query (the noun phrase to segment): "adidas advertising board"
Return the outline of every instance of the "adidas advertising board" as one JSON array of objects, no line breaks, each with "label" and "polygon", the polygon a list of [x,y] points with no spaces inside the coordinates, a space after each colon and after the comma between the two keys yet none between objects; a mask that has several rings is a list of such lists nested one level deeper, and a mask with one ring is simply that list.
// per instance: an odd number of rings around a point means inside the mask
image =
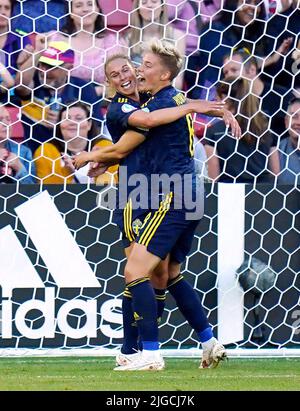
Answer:
[{"label": "adidas advertising board", "polygon": [[[112,222],[112,212],[99,207],[97,201],[101,187],[81,185],[68,186],[67,191],[63,186],[50,185],[42,193],[37,185],[16,186],[9,184],[0,186],[0,348],[92,348],[97,347],[112,348],[121,344],[123,335],[121,307],[124,284],[123,273],[125,261],[119,230]],[[190,255],[183,267],[185,278],[192,284],[196,285],[217,336],[222,343],[229,344],[250,339],[255,324],[251,309],[253,302],[242,290],[236,276],[236,271],[243,261],[245,253],[263,259],[263,253],[256,253],[262,246],[274,271],[278,274],[275,287],[265,293],[261,302],[268,310],[268,316],[263,312],[265,338],[269,339],[271,343],[289,346],[300,343],[298,330],[299,294],[299,255],[296,250],[299,246],[299,233],[291,220],[299,211],[299,191],[287,186],[273,190],[267,185],[256,186],[239,184],[219,185],[214,187],[207,185],[206,190],[208,194],[205,216],[198,227]],[[160,338],[165,347],[174,348],[188,346],[197,347],[197,340],[179,312],[171,296],[167,294],[166,307],[160,329]],[[286,258],[280,245],[284,245]]]},{"label": "adidas advertising board", "polygon": [[[55,338],[56,329],[69,338],[76,339],[97,337],[97,298],[80,299],[80,290],[87,289],[92,289],[101,293],[101,286],[92,270],[50,197],[48,191],[43,191],[15,209],[17,215],[47,268],[57,287],[47,285],[46,287],[10,225],[0,229],[0,282],[2,289],[2,300],[1,333],[3,339],[12,339],[15,333],[13,328],[24,337],[30,339]],[[118,298],[105,301],[99,310],[103,322],[122,324],[121,313],[113,313],[113,308],[120,308],[121,302]],[[34,297],[18,304],[14,310],[13,291],[19,289],[34,289]],[[79,289],[79,296],[57,306],[59,290],[65,289]],[[68,318],[75,310],[80,311],[85,318],[84,325],[75,324],[76,328],[68,323]],[[122,338],[122,330],[114,331],[108,325],[102,324],[102,331],[107,337],[116,338]],[[28,314],[34,310],[40,313],[40,321],[28,320]],[[43,323],[39,327],[38,323]]]}]

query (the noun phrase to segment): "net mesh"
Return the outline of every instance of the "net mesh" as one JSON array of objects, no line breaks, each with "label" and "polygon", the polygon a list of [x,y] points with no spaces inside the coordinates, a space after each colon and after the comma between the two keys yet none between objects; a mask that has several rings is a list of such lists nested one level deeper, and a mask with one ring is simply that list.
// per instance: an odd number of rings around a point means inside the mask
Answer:
[{"label": "net mesh", "polygon": [[[111,168],[97,181],[88,178],[85,171],[77,175],[68,162],[69,153],[66,145],[52,147],[53,138],[64,121],[58,116],[61,109],[76,101],[87,103],[87,118],[93,119],[95,131],[85,149],[98,149],[112,143],[105,121],[110,94],[105,81],[104,64],[107,57],[118,52],[126,53],[138,65],[141,61],[141,45],[155,36],[173,42],[184,55],[184,64],[175,86],[189,98],[227,99],[242,126],[243,137],[239,143],[220,122],[200,114],[194,117],[195,141],[195,159],[197,172],[205,178],[207,199],[204,217],[198,227],[190,254],[182,268],[182,273],[198,292],[216,336],[230,348],[300,348],[300,330],[299,183],[299,120],[300,116],[299,49],[299,2],[275,5],[267,1],[121,1],[78,2],[74,1],[17,1],[11,15],[1,23],[9,33],[1,52],[1,102],[7,112],[1,109],[0,152],[0,183],[0,203],[0,278],[2,290],[1,349],[30,349],[117,348],[122,341],[121,301],[125,260],[119,231],[112,221],[112,211],[100,206],[109,186],[116,183],[115,169]],[[196,336],[178,311],[169,294],[160,327],[162,348],[181,349],[200,346]],[[53,59],[63,58],[62,82],[53,75]],[[67,49],[75,50],[74,65],[69,65]],[[81,133],[84,119],[71,118]],[[38,62],[41,55],[46,56],[43,67]],[[225,205],[233,212],[231,216],[226,212]],[[54,47],[60,54],[50,54]],[[52,212],[57,225],[49,218]],[[50,196],[45,198],[42,194],[46,191]]]}]

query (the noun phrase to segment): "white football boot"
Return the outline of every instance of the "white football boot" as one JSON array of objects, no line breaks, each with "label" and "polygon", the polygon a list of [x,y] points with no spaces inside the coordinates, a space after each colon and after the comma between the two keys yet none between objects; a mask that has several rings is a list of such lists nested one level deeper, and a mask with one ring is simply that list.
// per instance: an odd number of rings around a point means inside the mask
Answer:
[{"label": "white football boot", "polygon": [[224,360],[227,359],[227,354],[224,346],[220,343],[218,341],[215,337],[212,344],[208,349],[203,349],[202,359],[199,368],[215,368],[218,366],[219,362]]},{"label": "white football boot", "polygon": [[135,359],[139,358],[140,354],[141,354],[139,350],[138,352],[131,354],[124,354],[121,352],[119,352],[116,356],[115,361],[116,359],[116,366],[124,366],[128,365],[134,361]]},{"label": "white football boot", "polygon": [[163,370],[165,367],[165,363],[161,355],[160,354],[152,357],[145,357],[142,352],[140,355],[135,357],[136,358],[126,365],[118,366],[113,370],[118,371],[156,371]]}]

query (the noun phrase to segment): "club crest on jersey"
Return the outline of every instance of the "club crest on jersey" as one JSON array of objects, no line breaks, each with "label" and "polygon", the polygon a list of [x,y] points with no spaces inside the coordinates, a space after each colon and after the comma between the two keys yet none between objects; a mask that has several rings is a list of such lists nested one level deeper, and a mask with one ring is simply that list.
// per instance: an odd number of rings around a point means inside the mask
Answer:
[{"label": "club crest on jersey", "polygon": [[121,108],[124,113],[128,113],[132,111],[136,110],[136,107],[133,106],[129,104],[123,104]]},{"label": "club crest on jersey", "polygon": [[142,226],[142,222],[139,218],[135,219],[132,223],[132,227],[135,234],[138,235],[140,230]]}]

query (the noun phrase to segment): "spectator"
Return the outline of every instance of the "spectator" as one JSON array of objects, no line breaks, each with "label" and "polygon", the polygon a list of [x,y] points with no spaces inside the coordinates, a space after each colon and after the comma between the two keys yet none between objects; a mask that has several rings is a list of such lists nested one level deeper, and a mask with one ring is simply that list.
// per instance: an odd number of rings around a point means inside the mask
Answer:
[{"label": "spectator", "polygon": [[218,18],[218,13],[221,9],[223,5],[223,0],[202,0],[200,5],[200,12],[202,19],[203,23],[208,23],[212,20],[214,20]]},{"label": "spectator", "polygon": [[285,11],[290,7],[294,0],[278,0],[277,12],[281,13]]},{"label": "spectator", "polygon": [[39,144],[54,137],[54,129],[58,119],[60,104],[64,105],[71,100],[77,99],[89,104],[93,105],[93,117],[97,120],[102,120],[102,115],[100,109],[100,104],[94,88],[92,85],[79,78],[70,76],[69,71],[73,68],[74,60],[74,51],[70,49],[67,43],[61,42],[50,42],[48,48],[40,53],[35,53],[35,57],[38,62],[37,67],[32,65],[31,59],[28,59],[22,66],[22,84],[17,88],[17,92],[22,101],[22,120],[24,124],[25,137],[27,144],[34,152]]},{"label": "spectator", "polygon": [[167,0],[166,2],[168,7],[168,18],[174,28],[184,33],[185,49],[185,54],[187,58],[187,69],[184,74],[184,90],[188,90],[196,83],[196,73],[190,70],[190,67],[193,68],[199,59],[199,36],[201,31],[203,14],[200,15],[200,2],[198,1]]},{"label": "spectator", "polygon": [[27,49],[31,51],[31,47],[29,47],[31,43],[28,37],[22,37],[21,35],[11,32],[10,29],[11,16],[15,0],[0,0],[0,45],[1,49],[0,54],[0,102],[3,103],[14,101],[13,92],[8,93],[8,89],[14,87],[15,83],[14,79],[16,75],[16,71],[27,56]]},{"label": "spectator", "polygon": [[200,2],[198,1],[166,0],[169,21],[171,22],[173,27],[181,32],[185,33],[185,46],[186,56],[189,56],[193,53],[198,50],[199,36],[201,31],[202,21],[203,16],[201,15],[199,10]]},{"label": "spectator", "polygon": [[14,31],[22,29],[21,30],[27,33],[35,32],[40,33],[47,32],[51,30],[58,30],[59,22],[63,22],[63,17],[65,13],[65,0],[52,0],[48,1],[40,0],[27,0],[25,1],[18,1],[15,6],[13,14],[14,18],[12,21],[12,28]]},{"label": "spectator", "polygon": [[[178,50],[182,55],[185,55],[185,33],[177,29],[174,29],[168,21],[167,5],[161,0],[134,0],[132,8],[133,11],[130,17],[130,28],[125,35],[125,39],[130,48],[130,52],[131,60],[137,64],[141,63],[142,55],[142,44],[154,38],[167,40],[176,43]],[[176,82],[176,86],[181,90],[183,86],[183,76],[179,76]]]},{"label": "spectator", "polygon": [[98,0],[99,7],[103,12],[106,18],[107,26],[108,28],[112,28],[116,30],[119,30],[125,27],[128,27],[129,23],[129,15],[132,10],[132,0],[109,0],[111,1],[103,0]]},{"label": "spectator", "polygon": [[[90,119],[90,108],[86,105],[80,102],[73,102],[67,107],[63,107],[59,113],[59,122],[57,129],[56,137],[49,142],[44,143],[35,151],[34,156],[38,178],[43,184],[86,183],[88,180],[87,174],[88,166],[76,171],[73,166],[72,161],[72,156],[86,150],[89,151],[91,148],[98,149],[112,144],[109,140],[98,138],[99,134],[99,130],[94,120]],[[103,184],[110,183],[113,179],[112,173],[116,173],[117,167],[115,166],[109,168],[107,172],[98,177],[97,184]]]},{"label": "spectator", "polygon": [[[298,64],[294,65],[294,60],[293,58],[295,49],[300,39],[300,4],[298,0],[295,0],[288,9],[280,13],[274,14],[268,21],[266,32],[268,40],[266,43],[266,55],[267,55],[277,50],[277,52],[273,54],[273,65],[268,64],[264,69],[265,72],[275,79],[276,84],[278,84],[289,89],[292,85],[293,77],[296,73]],[[288,48],[282,52],[278,51],[281,45],[287,42],[289,40]]]},{"label": "spectator", "polygon": [[194,137],[194,155],[195,167],[195,171],[198,177],[198,178],[203,177],[207,177],[207,173],[206,162],[207,158],[205,149],[202,143],[198,138]]},{"label": "spectator", "polygon": [[232,55],[225,56],[223,63],[223,73],[225,81],[229,77],[233,77],[237,78],[241,76],[252,81],[252,93],[261,99],[261,109],[271,122],[271,130],[278,135],[280,135],[285,131],[284,118],[288,103],[291,97],[291,93],[287,89],[270,83],[261,75],[259,75],[259,71],[257,59],[251,55],[247,49],[243,48],[238,50],[233,51]]},{"label": "spectator", "polygon": [[300,98],[300,70],[297,75],[294,78],[293,85],[293,89],[291,91],[291,100],[294,97]]},{"label": "spectator", "polygon": [[259,99],[250,93],[250,82],[244,78],[237,79],[231,78],[225,83],[220,83],[217,88],[218,97],[222,100],[226,100],[226,106],[237,118],[242,130],[242,138],[239,140],[229,135],[223,122],[218,121],[208,129],[204,142],[208,160],[208,175],[212,180],[222,182],[236,182],[251,183],[272,182],[272,174],[276,176],[279,172],[279,162],[278,153],[276,149],[277,142],[268,131],[268,123],[265,117],[259,110]]},{"label": "spectator", "polygon": [[[69,47],[74,50],[75,56],[74,67],[71,72],[71,75],[82,79],[88,82],[98,83],[96,89],[97,95],[103,95],[103,90],[105,81],[104,68],[104,63],[108,55],[115,53],[122,52],[122,48],[118,44],[117,33],[105,29],[103,16],[96,0],[70,0],[70,14],[67,15],[65,26],[61,29],[62,33],[49,33],[51,41],[64,41],[69,43]],[[127,55],[127,49],[123,42],[123,52]]]},{"label": "spectator", "polygon": [[217,15],[217,19],[210,24],[205,25],[202,29],[202,33],[200,39],[200,53],[198,61],[196,65],[190,68],[196,71],[200,71],[200,76],[199,81],[200,89],[196,87],[188,96],[196,98],[207,98],[207,89],[214,84],[220,79],[220,70],[224,56],[230,53],[231,49],[237,47],[247,47],[251,53],[260,56],[265,55],[264,50],[264,42],[261,41],[265,28],[266,12],[264,4],[261,0],[249,0],[246,5],[242,0],[225,0],[224,6]]},{"label": "spectator", "polygon": [[11,138],[11,119],[8,111],[3,104],[0,107],[0,183],[16,183],[18,180],[20,183],[29,184],[34,183],[34,179],[31,175],[35,175],[35,169],[32,163],[32,154],[29,148],[23,144],[19,144],[12,139]]},{"label": "spectator", "polygon": [[288,114],[286,115],[285,122],[288,136],[280,141],[279,149],[280,169],[281,171],[278,177],[278,183],[294,184],[300,184],[300,98],[295,98],[291,100],[288,109]]}]

